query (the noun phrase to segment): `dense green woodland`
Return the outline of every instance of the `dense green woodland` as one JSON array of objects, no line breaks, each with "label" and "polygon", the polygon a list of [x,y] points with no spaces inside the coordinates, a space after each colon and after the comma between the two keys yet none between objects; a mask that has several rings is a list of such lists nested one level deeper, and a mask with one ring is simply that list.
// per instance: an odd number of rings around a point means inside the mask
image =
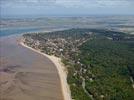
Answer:
[{"label": "dense green woodland", "polygon": [[134,98],[134,90],[132,87],[130,80],[130,74],[134,74],[127,68],[130,68],[130,70],[134,71],[134,53],[133,48],[134,50],[134,45],[130,47],[129,44],[117,41],[113,41],[104,39],[94,39],[92,40],[87,42],[80,47],[81,51],[80,57],[83,64],[87,66],[87,69],[91,70],[91,71],[95,76],[94,75],[94,80],[95,81],[91,82],[88,80],[86,80],[86,89],[93,94],[94,94],[94,97],[99,100],[99,95],[103,94],[104,95],[106,100],[133,100]]},{"label": "dense green woodland", "polygon": [[[67,80],[70,86],[72,98],[76,100],[88,100],[92,99],[97,100],[134,100],[134,89],[132,86],[133,82],[132,81],[134,78],[134,35],[130,35],[122,32],[118,32],[109,30],[95,29],[71,29],[69,30],[52,32],[43,34],[42,33],[34,34],[27,34],[23,37],[32,37],[33,39],[42,40],[44,41],[45,38],[63,38],[67,39],[71,37],[72,41],[85,37],[84,39],[88,39],[87,41],[82,44],[82,45],[78,46],[75,44],[79,51],[80,52],[75,52],[69,56],[74,59],[71,59],[72,60],[79,61],[79,63],[71,63],[70,59],[66,58],[67,57],[62,57],[62,59],[63,63],[67,66],[68,70],[68,76]],[[85,89],[83,85],[84,83],[83,79],[85,79]],[[93,33],[89,35],[89,32]]]}]

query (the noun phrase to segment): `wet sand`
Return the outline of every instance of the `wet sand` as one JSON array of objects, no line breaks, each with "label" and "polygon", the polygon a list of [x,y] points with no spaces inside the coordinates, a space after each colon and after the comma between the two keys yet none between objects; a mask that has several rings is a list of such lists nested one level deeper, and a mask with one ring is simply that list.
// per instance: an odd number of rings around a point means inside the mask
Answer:
[{"label": "wet sand", "polygon": [[46,57],[20,45],[16,40],[17,38],[18,40],[18,36],[8,36],[10,37],[6,37],[0,38],[0,100],[64,100],[62,91],[61,84],[57,69],[56,68],[52,61],[50,60]]},{"label": "wet sand", "polygon": [[61,83],[62,91],[64,99],[65,100],[72,100],[71,96],[71,92],[69,86],[67,82],[67,73],[68,73],[67,69],[64,65],[61,60],[62,59],[52,55],[51,56],[41,52],[40,50],[34,49],[24,44],[23,41],[19,41],[19,44],[33,51],[46,57],[52,61],[54,63],[56,68],[57,68]]}]

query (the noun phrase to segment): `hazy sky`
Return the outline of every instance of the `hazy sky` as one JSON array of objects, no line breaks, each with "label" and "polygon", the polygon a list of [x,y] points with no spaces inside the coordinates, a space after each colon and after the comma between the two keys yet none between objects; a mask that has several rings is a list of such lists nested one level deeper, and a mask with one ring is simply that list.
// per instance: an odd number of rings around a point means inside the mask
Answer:
[{"label": "hazy sky", "polygon": [[61,16],[68,15],[108,15],[106,14],[115,15],[134,15],[134,0],[0,0],[1,14],[3,16],[15,16],[32,15],[32,16],[37,15],[44,15],[48,16],[53,15],[57,15]]}]

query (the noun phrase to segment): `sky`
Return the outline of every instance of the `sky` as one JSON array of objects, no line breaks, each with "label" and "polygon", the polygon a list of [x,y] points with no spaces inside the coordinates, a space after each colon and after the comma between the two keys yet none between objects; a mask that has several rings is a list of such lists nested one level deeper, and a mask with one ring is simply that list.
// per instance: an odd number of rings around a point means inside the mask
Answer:
[{"label": "sky", "polygon": [[45,16],[73,16],[90,15],[134,15],[134,0],[0,0],[0,5],[1,11],[0,11],[1,16],[38,16],[42,15]]}]

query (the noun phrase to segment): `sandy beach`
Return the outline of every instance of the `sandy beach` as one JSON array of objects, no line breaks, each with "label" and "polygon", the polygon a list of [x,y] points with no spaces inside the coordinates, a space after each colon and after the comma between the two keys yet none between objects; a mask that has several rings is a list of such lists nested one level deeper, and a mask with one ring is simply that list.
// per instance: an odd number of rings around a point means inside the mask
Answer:
[{"label": "sandy beach", "polygon": [[69,87],[67,83],[67,70],[63,63],[62,63],[60,58],[53,56],[48,55],[44,53],[43,53],[39,50],[34,49],[26,45],[21,41],[19,42],[20,44],[21,45],[29,49],[33,50],[33,51],[43,55],[44,56],[48,58],[54,63],[57,68],[60,78],[62,89],[63,94],[64,98],[64,100],[71,100],[71,93]]}]

